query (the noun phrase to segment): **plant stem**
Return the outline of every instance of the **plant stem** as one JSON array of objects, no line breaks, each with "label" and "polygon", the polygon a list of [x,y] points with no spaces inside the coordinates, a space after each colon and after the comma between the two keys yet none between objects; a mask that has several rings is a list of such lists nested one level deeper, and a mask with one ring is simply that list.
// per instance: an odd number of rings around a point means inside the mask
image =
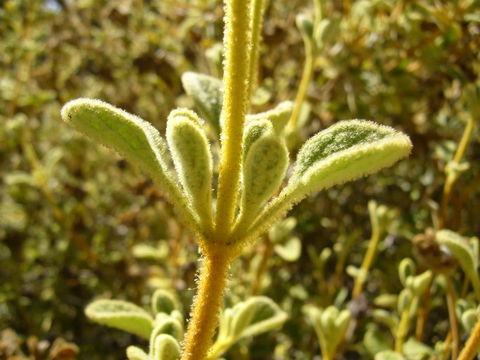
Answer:
[{"label": "plant stem", "polygon": [[248,75],[251,44],[250,39],[250,2],[245,0],[225,0],[225,34],[224,38],[225,56],[224,81],[224,101],[222,111],[225,126],[222,132],[222,150],[219,174],[216,219],[216,239],[226,239],[230,233],[236,208],[241,166],[242,145],[245,117],[248,105]]},{"label": "plant stem", "polygon": [[361,294],[363,290],[363,287],[376,252],[380,238],[380,228],[378,218],[375,213],[376,208],[372,210],[374,211],[370,211],[370,217],[372,229],[372,233],[371,237],[369,241],[368,248],[362,263],[359,275],[355,280],[354,288],[352,293],[352,297],[355,298]]},{"label": "plant stem", "polygon": [[[439,228],[443,228],[445,224],[447,213],[448,204],[450,200],[452,191],[453,188],[458,176],[456,172],[451,171],[447,173],[447,177],[444,185],[439,217],[438,226]],[[453,163],[460,164],[463,158],[474,128],[474,120],[473,116],[469,116],[468,120],[461,139],[453,159]]]},{"label": "plant stem", "polygon": [[198,290],[192,306],[192,314],[184,340],[184,347],[181,360],[203,360],[206,356],[211,344],[212,339],[218,322],[218,315],[221,309],[224,290],[227,282],[229,267],[232,258],[230,249],[219,244],[215,244],[214,249],[210,251],[207,249],[200,273],[198,285]]},{"label": "plant stem", "polygon": [[395,336],[395,351],[401,354],[403,354],[403,347],[406,334],[407,335],[409,327],[410,314],[411,306],[413,302],[413,299],[411,299],[403,311],[401,315],[399,326],[397,332]]},{"label": "plant stem", "polygon": [[259,55],[261,39],[261,35],[263,27],[263,18],[266,5],[266,0],[252,0],[251,15],[251,31],[252,41],[251,56],[249,66],[249,72],[248,95],[250,99],[253,92],[258,83],[258,71]]},{"label": "plant stem", "polygon": [[478,320],[465,346],[461,352],[459,358],[458,356],[458,360],[471,360],[479,353],[480,349],[480,320]]},{"label": "plant stem", "polygon": [[289,122],[288,127],[292,132],[296,131],[298,120],[301,110],[303,104],[305,100],[307,91],[312,77],[314,64],[314,46],[311,39],[304,39],[305,47],[305,64],[304,64],[302,76],[297,94],[295,100],[294,107]]},{"label": "plant stem", "polygon": [[251,289],[251,295],[254,296],[259,294],[261,288],[261,284],[265,273],[268,267],[268,262],[272,254],[273,250],[273,244],[269,238],[266,235],[264,238],[264,249],[262,253],[261,263],[259,264],[255,279]]},{"label": "plant stem", "polygon": [[420,303],[420,308],[418,312],[417,322],[416,323],[415,336],[417,341],[422,342],[426,321],[430,307],[431,289],[433,282],[434,277],[433,276],[428,285],[421,298]]},{"label": "plant stem", "polygon": [[451,280],[447,276],[447,288],[446,295],[448,311],[450,327],[451,327],[452,341],[452,360],[456,360],[458,355],[458,350],[460,339],[456,314],[455,297],[455,289],[453,288]]}]

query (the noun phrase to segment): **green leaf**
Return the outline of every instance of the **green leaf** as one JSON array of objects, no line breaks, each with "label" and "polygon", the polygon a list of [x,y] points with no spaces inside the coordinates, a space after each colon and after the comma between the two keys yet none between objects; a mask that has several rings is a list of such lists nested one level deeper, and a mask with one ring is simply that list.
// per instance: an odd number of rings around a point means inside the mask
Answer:
[{"label": "green leaf", "polygon": [[301,250],[302,246],[300,239],[297,237],[288,238],[284,244],[277,244],[273,247],[275,251],[283,260],[291,262],[298,260],[301,254]]},{"label": "green leaf", "polygon": [[212,162],[209,144],[204,130],[196,114],[187,110],[180,109],[172,111],[168,118],[167,125],[167,139],[170,150],[172,154],[173,161],[181,183],[188,196],[190,202],[200,219],[203,226],[204,230],[209,231],[213,227],[212,216]]},{"label": "green leaf", "polygon": [[265,119],[258,119],[248,122],[246,125],[243,138],[243,150],[244,158],[246,157],[252,145],[258,140],[262,137],[268,135],[273,134],[273,126],[271,122]]},{"label": "green leaf", "polygon": [[176,339],[169,335],[163,334],[156,337],[151,355],[153,360],[178,360],[180,356],[180,347]]},{"label": "green leaf", "polygon": [[375,360],[405,360],[405,358],[400,354],[390,350],[386,350],[388,351],[383,351],[375,355]]},{"label": "green leaf", "polygon": [[153,318],[146,311],[134,304],[125,301],[117,300],[97,300],[88,305],[85,311],[88,318],[100,324],[116,328],[148,339],[153,329]]},{"label": "green leaf", "polygon": [[268,235],[271,241],[276,242],[274,243],[280,242],[286,239],[290,234],[295,227],[297,223],[297,219],[293,217],[289,217],[285,219],[274,225],[269,231]]},{"label": "green leaf", "polygon": [[296,164],[289,185],[289,191],[300,193],[302,197],[320,190],[370,174],[390,165],[409,154],[411,149],[411,142],[407,136],[389,127],[362,120],[341,121],[311,138],[303,145],[298,154]]},{"label": "green leaf", "polygon": [[181,340],[183,336],[184,331],[183,326],[180,321],[170,316],[161,313],[157,315],[155,320],[155,324],[154,328],[151,333],[150,338],[150,354],[155,353],[155,349],[156,343],[157,338],[163,335],[168,335],[172,337],[177,340]]},{"label": "green leaf", "polygon": [[[279,308],[277,304],[267,297],[262,296],[250,297],[245,303],[246,307],[242,311],[249,319],[245,326],[241,332],[239,338],[250,337],[281,327],[287,318],[287,314]],[[232,327],[234,327],[235,319],[235,313]]]},{"label": "green leaf", "polygon": [[81,132],[107,147],[113,149],[161,183],[170,181],[166,172],[169,161],[168,151],[165,141],[151,124],[138,117],[99,100],[89,99],[76,99],[65,104],[61,112],[63,120]]},{"label": "green leaf", "polygon": [[436,240],[441,244],[446,246],[457,260],[465,273],[472,283],[477,297],[480,298],[480,280],[477,272],[478,264],[478,260],[475,254],[475,252],[468,239],[450,230],[441,230],[436,233]]},{"label": "green leaf", "polygon": [[177,208],[191,229],[198,235],[202,233],[173,175],[168,168],[171,161],[166,142],[152,125],[138,117],[99,100],[82,98],[68,102],[63,107],[61,113],[63,120],[79,131],[101,144],[116,151],[154,179],[161,187],[164,193]]},{"label": "green leaf", "polygon": [[192,97],[199,112],[216,131],[219,135],[220,131],[220,118],[223,101],[223,88],[222,81],[210,76],[193,72],[185,72],[182,76],[181,80],[187,94]]},{"label": "green leaf", "polygon": [[151,304],[153,312],[156,314],[162,313],[169,314],[173,311],[179,309],[179,305],[174,295],[169,291],[162,289],[157,289],[152,296]]},{"label": "green leaf", "polygon": [[390,340],[386,332],[379,330],[375,328],[371,328],[366,331],[363,339],[363,343],[366,349],[370,355],[374,355],[382,351],[385,351],[391,349],[392,345]]},{"label": "green leaf", "polygon": [[279,195],[268,204],[250,227],[244,228],[236,227],[232,236],[236,242],[250,242],[266,231],[288,212],[294,205],[309,195],[326,188],[371,174],[385,167],[392,165],[400,159],[407,156],[411,149],[411,142],[407,136],[387,126],[376,125],[372,122],[363,120],[352,120],[340,122],[314,136],[306,142],[298,153],[296,166],[288,184]]},{"label": "green leaf", "polygon": [[255,141],[249,150],[243,166],[243,183],[242,206],[242,215],[244,221],[248,221],[256,216],[260,207],[272,196],[277,192],[285,176],[289,160],[288,151],[284,142],[272,136],[263,136],[259,140]]},{"label": "green leaf", "polygon": [[149,356],[141,349],[135,346],[129,346],[126,350],[126,352],[128,360],[149,360]]},{"label": "green leaf", "polygon": [[434,350],[428,346],[411,338],[403,345],[403,352],[406,358],[410,360],[425,360],[434,358]]},{"label": "green leaf", "polygon": [[280,103],[274,108],[270,110],[257,114],[247,115],[247,125],[249,121],[267,120],[272,123],[274,132],[278,135],[282,135],[291,115],[293,108],[293,103],[290,101],[285,101]]}]

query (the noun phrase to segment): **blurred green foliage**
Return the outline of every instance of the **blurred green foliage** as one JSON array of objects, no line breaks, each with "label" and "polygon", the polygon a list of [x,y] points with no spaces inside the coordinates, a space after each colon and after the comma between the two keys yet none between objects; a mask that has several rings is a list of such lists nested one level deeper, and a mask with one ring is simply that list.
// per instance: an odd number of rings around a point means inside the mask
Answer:
[{"label": "blurred green foliage", "polygon": [[[81,359],[121,359],[127,346],[139,340],[119,332],[107,331],[87,321],[83,309],[94,297],[127,299],[145,307],[156,287],[175,291],[186,315],[194,293],[197,252],[192,238],[176,220],[176,215],[150,180],[117,156],[85,139],[60,122],[60,108],[66,101],[79,97],[100,98],[138,115],[164,130],[167,113],[176,106],[195,106],[181,86],[181,74],[190,70],[221,77],[222,4],[216,0],[98,0],[5,0],[0,3],[0,329],[10,328],[23,337],[33,336],[51,341],[61,337],[79,345]],[[338,359],[366,358],[389,348],[375,334],[387,328],[388,318],[378,308],[395,313],[397,298],[385,306],[385,296],[403,291],[396,265],[419,252],[419,274],[427,269],[422,247],[415,249],[414,237],[436,225],[447,163],[452,159],[469,113],[462,95],[463,88],[480,80],[480,4],[474,0],[446,1],[360,0],[356,1],[327,1],[323,14],[335,24],[333,36],[325,36],[314,63],[313,79],[306,96],[312,112],[302,132],[305,137],[343,118],[367,118],[399,128],[411,136],[415,148],[409,160],[362,181],[338,187],[304,201],[290,214],[297,220],[287,238],[302,241],[299,260],[288,262],[288,246],[279,251],[275,239],[265,240],[242,257],[233,268],[226,304],[229,308],[259,292],[272,298],[290,316],[282,329],[233,346],[227,359],[318,359],[319,347],[314,330],[303,312],[303,305],[346,307],[353,280],[346,272],[347,265],[360,267],[370,233],[367,201],[373,199],[399,214],[394,225],[382,234],[375,262],[369,272],[362,295],[348,304],[356,331],[339,344]],[[294,100],[304,61],[303,41],[294,21],[298,13],[312,14],[314,5],[306,0],[270,1],[266,12],[255,113],[285,100]],[[466,236],[480,236],[480,149],[477,126],[465,157],[471,166],[457,179],[444,226]],[[450,329],[443,297],[445,287],[441,279],[435,282],[432,301],[423,341],[433,349]],[[464,274],[457,270],[452,278],[466,305],[458,311],[473,311],[478,304],[472,293],[461,292]],[[0,359],[4,349],[0,338]]]}]

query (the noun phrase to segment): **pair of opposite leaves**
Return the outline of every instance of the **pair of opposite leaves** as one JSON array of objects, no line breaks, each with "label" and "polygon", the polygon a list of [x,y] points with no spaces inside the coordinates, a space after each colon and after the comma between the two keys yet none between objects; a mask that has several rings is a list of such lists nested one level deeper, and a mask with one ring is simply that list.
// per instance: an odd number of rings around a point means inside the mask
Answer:
[{"label": "pair of opposite leaves", "polygon": [[[409,154],[412,144],[407,136],[389,127],[362,120],[342,121],[316,134],[301,147],[292,173],[284,189],[261,210],[263,206],[278,190],[285,177],[289,158],[283,134],[283,126],[279,126],[267,112],[250,116],[246,124],[243,142],[243,165],[241,209],[229,241],[237,242],[251,240],[279,220],[293,205],[314,192],[370,174],[390,165]],[[202,122],[193,111],[182,109],[173,110],[167,120],[166,142],[150,123],[102,101],[89,99],[77,99],[66,104],[62,110],[62,118],[78,130],[100,143],[115,150],[149,175],[158,183],[193,231],[202,239],[208,239],[213,228],[212,203],[212,189],[213,165],[207,137]]]}]

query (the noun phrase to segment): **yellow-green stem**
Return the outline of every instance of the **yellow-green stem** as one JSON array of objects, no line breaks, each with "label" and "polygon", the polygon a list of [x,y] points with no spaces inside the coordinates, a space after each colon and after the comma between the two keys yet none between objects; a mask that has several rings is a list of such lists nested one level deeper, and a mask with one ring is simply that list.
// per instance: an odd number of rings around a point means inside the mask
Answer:
[{"label": "yellow-green stem", "polygon": [[[448,204],[451,196],[452,190],[457,179],[457,173],[450,171],[447,175],[443,190],[442,200],[440,210],[439,221],[438,227],[440,228],[444,227],[446,219],[447,213]],[[468,120],[461,139],[453,159],[453,163],[460,164],[463,158],[474,128],[474,123],[475,119],[471,115]]]},{"label": "yellow-green stem", "polygon": [[205,252],[205,257],[200,271],[197,294],[194,300],[191,317],[184,340],[184,348],[182,354],[181,360],[201,360],[205,359],[212,342],[212,338],[218,323],[218,318],[222,305],[223,295],[228,276],[229,267],[232,257],[228,248],[219,244],[215,244],[215,250]]},{"label": "yellow-green stem", "polygon": [[480,320],[478,320],[465,346],[461,352],[458,358],[458,360],[472,360],[480,351]]},{"label": "yellow-green stem", "polygon": [[456,311],[456,304],[455,306],[456,299],[455,290],[450,279],[447,276],[447,287],[446,296],[448,311],[450,327],[450,331],[452,335],[452,360],[456,360],[458,355],[458,350],[460,339],[457,320]]},{"label": "yellow-green stem", "polygon": [[294,107],[290,118],[288,127],[290,131],[296,131],[297,127],[298,119],[301,112],[301,109],[306,97],[307,90],[311,80],[313,72],[314,60],[314,47],[311,40],[305,40],[305,64],[304,64],[302,76],[297,94],[295,100]]},{"label": "yellow-green stem", "polygon": [[250,99],[253,92],[258,83],[258,72],[259,56],[261,40],[261,35],[263,27],[263,19],[266,2],[266,0],[252,0],[251,13],[251,31],[252,41],[251,56],[249,66],[249,72],[248,95]]},{"label": "yellow-green stem", "polygon": [[380,227],[378,221],[378,219],[375,214],[370,215],[372,227],[372,233],[371,237],[369,241],[368,248],[362,263],[359,275],[355,280],[355,283],[352,295],[353,298],[355,298],[361,294],[363,290],[363,286],[367,278],[368,273],[374,258],[378,245],[380,238]]},{"label": "yellow-green stem", "polygon": [[222,111],[225,126],[222,132],[222,150],[219,174],[216,217],[216,239],[226,239],[230,233],[236,208],[241,166],[242,142],[245,118],[248,105],[248,94],[249,62],[251,46],[250,27],[250,2],[245,0],[225,0],[225,34],[224,38],[225,56],[224,83],[224,101]]},{"label": "yellow-green stem", "polygon": [[395,335],[395,351],[401,354],[403,353],[403,347],[406,335],[407,335],[409,328],[410,316],[411,306],[413,302],[412,298],[405,307],[402,312],[397,332]]}]

